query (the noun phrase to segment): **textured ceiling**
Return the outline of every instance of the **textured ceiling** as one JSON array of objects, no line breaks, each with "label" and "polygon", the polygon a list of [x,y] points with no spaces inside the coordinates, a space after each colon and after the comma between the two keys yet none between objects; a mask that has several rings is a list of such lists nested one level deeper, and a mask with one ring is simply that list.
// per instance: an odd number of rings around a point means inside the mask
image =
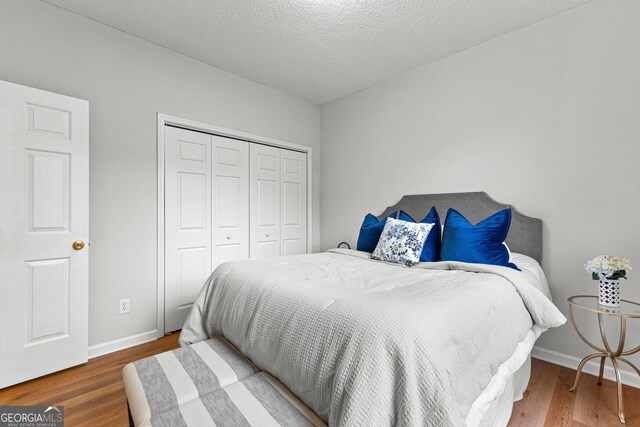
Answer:
[{"label": "textured ceiling", "polygon": [[420,64],[432,62],[573,7],[590,0],[269,0],[43,0],[195,58],[217,67],[321,105],[382,81]]}]

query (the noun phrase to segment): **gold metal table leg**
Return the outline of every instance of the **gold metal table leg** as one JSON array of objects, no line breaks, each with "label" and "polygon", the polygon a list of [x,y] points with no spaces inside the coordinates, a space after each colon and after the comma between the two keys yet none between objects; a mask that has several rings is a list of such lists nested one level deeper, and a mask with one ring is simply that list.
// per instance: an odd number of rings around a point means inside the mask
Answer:
[{"label": "gold metal table leg", "polygon": [[617,357],[617,360],[620,360],[624,362],[629,366],[634,369],[639,376],[640,376],[640,369],[628,360],[622,357]]},{"label": "gold metal table leg", "polygon": [[606,359],[606,356],[602,356],[601,358],[600,367],[599,373],[598,380],[597,384],[600,385],[602,384],[604,368]]},{"label": "gold metal table leg", "polygon": [[599,357],[603,359],[607,357],[608,355],[604,353],[596,353],[585,357],[580,363],[577,369],[576,375],[573,386],[569,389],[569,393],[570,392],[574,391],[577,387],[582,373],[583,368],[588,361],[595,358]]},{"label": "gold metal table leg", "polygon": [[618,361],[622,361],[631,366],[640,376],[640,370],[628,360],[623,357],[640,351],[640,346],[628,351],[624,352],[624,346],[626,338],[626,317],[620,317],[620,333],[618,345],[615,351],[610,346],[607,338],[602,314],[598,312],[598,320],[601,337],[604,345],[604,349],[597,346],[586,339],[579,329],[574,319],[571,303],[569,306],[569,317],[574,326],[576,331],[585,343],[599,352],[586,356],[580,363],[577,369],[576,376],[573,385],[569,390],[570,393],[577,388],[585,364],[592,359],[600,357],[600,366],[598,378],[598,385],[602,384],[605,362],[608,357],[612,362],[616,376],[617,393],[618,403],[618,416],[621,423],[625,423],[623,394],[622,387],[621,374]]},{"label": "gold metal table leg", "polygon": [[618,401],[618,415],[621,422],[625,424],[624,411],[624,405],[622,389],[621,375],[617,360],[614,356],[610,356],[613,364],[616,376],[617,387]]}]

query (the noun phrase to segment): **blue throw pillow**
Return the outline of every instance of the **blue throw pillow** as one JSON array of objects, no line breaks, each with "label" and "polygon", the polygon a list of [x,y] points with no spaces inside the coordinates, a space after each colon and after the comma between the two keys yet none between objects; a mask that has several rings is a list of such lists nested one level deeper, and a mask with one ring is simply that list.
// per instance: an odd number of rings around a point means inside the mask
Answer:
[{"label": "blue throw pillow", "polygon": [[384,229],[384,223],[387,222],[387,218],[395,218],[398,211],[394,211],[389,214],[389,216],[378,221],[375,215],[368,214],[364,218],[360,227],[360,233],[358,236],[358,241],[356,244],[356,249],[360,251],[369,252],[373,252]]},{"label": "blue throw pillow", "polygon": [[509,262],[509,251],[503,243],[507,236],[509,230],[511,218],[511,210],[507,209],[497,212],[473,226],[462,214],[451,208],[447,212],[441,246],[440,261],[456,261],[504,266],[519,270],[515,264]]},{"label": "blue throw pillow", "polygon": [[[435,224],[429,233],[425,242],[420,258],[420,262],[436,262],[439,258],[441,235],[441,222],[437,211],[435,207],[432,207],[426,217],[419,222],[422,223],[431,223]],[[407,221],[414,222],[416,221],[403,211],[400,211],[400,218]],[[403,215],[409,218],[408,219],[404,219]]]},{"label": "blue throw pillow", "polygon": [[383,230],[387,218],[395,218],[397,211],[393,211],[388,217],[378,221],[376,217],[370,213],[366,215],[360,229],[356,247],[358,251],[363,251],[372,253],[377,245]]}]

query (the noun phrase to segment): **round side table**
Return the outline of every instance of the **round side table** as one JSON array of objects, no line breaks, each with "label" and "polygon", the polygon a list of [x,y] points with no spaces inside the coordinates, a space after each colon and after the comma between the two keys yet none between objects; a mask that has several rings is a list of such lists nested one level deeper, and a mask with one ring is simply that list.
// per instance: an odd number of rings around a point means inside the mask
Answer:
[{"label": "round side table", "polygon": [[[613,365],[616,376],[618,400],[618,415],[621,422],[625,424],[621,376],[618,362],[622,361],[630,366],[640,375],[640,369],[624,357],[640,352],[640,345],[630,350],[624,350],[626,334],[627,319],[640,319],[640,304],[622,299],[620,307],[611,307],[599,305],[597,296],[587,295],[576,295],[568,298],[569,306],[569,317],[578,335],[583,341],[598,352],[587,356],[581,361],[577,369],[575,380],[570,392],[575,390],[579,382],[584,365],[591,359],[600,358],[600,367],[598,381],[599,386],[602,382],[605,361],[608,357]],[[573,307],[589,312],[596,313],[598,317],[599,329],[604,348],[591,343],[581,332],[574,318]],[[617,347],[613,350],[608,341],[604,325],[604,316],[618,317],[620,324],[620,333]]]}]

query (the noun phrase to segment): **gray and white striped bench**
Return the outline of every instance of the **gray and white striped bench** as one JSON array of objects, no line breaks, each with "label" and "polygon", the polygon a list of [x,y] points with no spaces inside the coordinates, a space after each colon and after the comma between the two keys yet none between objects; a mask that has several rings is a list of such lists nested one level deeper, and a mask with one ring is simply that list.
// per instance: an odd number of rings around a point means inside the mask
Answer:
[{"label": "gray and white striped bench", "polygon": [[261,372],[245,357],[223,338],[214,338],[172,351],[163,353],[128,364],[122,371],[132,422],[135,426],[312,426],[325,426],[322,421],[284,386],[266,372]]}]

